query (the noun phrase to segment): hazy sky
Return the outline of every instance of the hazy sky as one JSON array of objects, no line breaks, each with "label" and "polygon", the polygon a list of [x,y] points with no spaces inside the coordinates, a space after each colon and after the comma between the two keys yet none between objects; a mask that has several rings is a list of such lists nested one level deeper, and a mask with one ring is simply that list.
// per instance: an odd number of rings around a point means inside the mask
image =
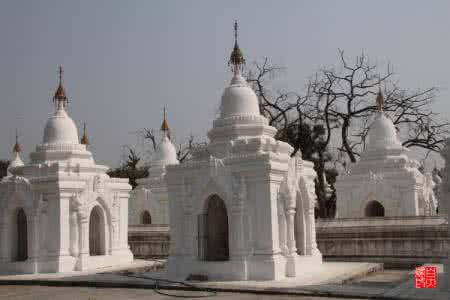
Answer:
[{"label": "hazy sky", "polygon": [[172,1],[127,1],[64,0],[46,1],[0,0],[0,159],[9,159],[14,141],[14,130],[18,127],[26,161],[30,152],[42,140],[43,128],[47,118],[54,111],[51,99],[57,84],[57,66],[62,63],[64,70],[64,83],[70,100],[68,111],[81,131],[83,120],[87,123],[91,147],[97,161],[113,166],[120,161],[124,145],[136,146],[142,144],[137,132],[145,127],[160,127],[163,105],[167,107],[169,124],[178,143],[184,141],[190,133],[205,141],[205,132],[210,128],[224,88],[229,82],[231,74],[227,62],[233,43],[233,23],[236,18],[240,25],[240,45],[248,62],[267,56],[275,63],[287,68],[280,80],[280,87],[301,92],[306,81],[319,67],[337,63],[337,48],[344,49],[350,59],[363,51],[379,64],[392,63],[400,86],[413,89],[437,86],[440,90],[435,107],[447,120],[450,112],[450,1],[360,1]]}]

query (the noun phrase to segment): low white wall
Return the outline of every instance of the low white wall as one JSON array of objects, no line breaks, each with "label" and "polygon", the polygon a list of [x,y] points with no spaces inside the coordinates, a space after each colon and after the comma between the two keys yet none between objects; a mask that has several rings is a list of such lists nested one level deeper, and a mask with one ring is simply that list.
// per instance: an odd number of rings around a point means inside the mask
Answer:
[{"label": "low white wall", "polygon": [[152,258],[156,258],[167,257],[169,253],[170,242],[169,227],[168,225],[159,225],[151,224],[149,225],[130,225],[128,232],[128,241],[132,252],[135,258],[145,259]]},{"label": "low white wall", "polygon": [[426,263],[443,263],[447,258],[450,242],[448,234],[448,220],[442,216],[415,216],[413,217],[381,217],[357,219],[357,218],[318,220],[316,224],[318,246],[325,260],[342,261],[353,261],[384,262],[386,266],[408,266]]},{"label": "low white wall", "polygon": [[[445,261],[450,245],[450,240],[448,236],[448,223],[446,218],[441,216],[393,217],[317,220],[316,224],[318,248],[322,253],[324,260],[335,261],[382,262],[387,266],[411,266],[426,263],[441,263]],[[168,256],[170,244],[169,226],[163,225],[138,225],[129,227],[129,243],[132,251],[136,258],[155,258]]]}]

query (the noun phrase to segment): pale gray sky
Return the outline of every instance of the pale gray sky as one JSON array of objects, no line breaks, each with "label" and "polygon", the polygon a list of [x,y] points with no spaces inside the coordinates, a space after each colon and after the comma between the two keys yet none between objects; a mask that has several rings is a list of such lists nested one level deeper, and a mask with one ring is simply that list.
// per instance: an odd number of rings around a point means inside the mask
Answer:
[{"label": "pale gray sky", "polygon": [[87,122],[92,151],[97,161],[113,166],[119,163],[123,145],[134,145],[139,142],[135,132],[145,127],[160,127],[163,105],[167,106],[169,124],[178,142],[182,142],[191,132],[199,139],[206,139],[205,133],[211,126],[223,89],[229,83],[230,73],[227,62],[233,43],[233,23],[236,18],[240,25],[240,44],[248,63],[267,55],[275,63],[287,67],[280,81],[280,87],[301,92],[306,81],[319,67],[337,63],[337,48],[344,49],[350,59],[363,51],[380,64],[392,63],[400,86],[413,89],[437,86],[440,90],[435,107],[447,120],[450,112],[450,1],[414,1],[410,0],[356,1],[185,1],[39,0],[1,0],[0,8],[0,159],[10,159],[15,131],[18,127],[25,157],[41,140],[46,119],[53,110],[51,99],[57,84],[57,66],[63,64],[65,85],[70,101],[68,110],[81,131],[83,121]]}]

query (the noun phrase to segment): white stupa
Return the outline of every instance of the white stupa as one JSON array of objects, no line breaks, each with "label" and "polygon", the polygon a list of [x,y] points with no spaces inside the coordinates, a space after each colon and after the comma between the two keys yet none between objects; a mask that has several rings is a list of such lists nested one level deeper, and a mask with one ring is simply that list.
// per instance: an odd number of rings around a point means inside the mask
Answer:
[{"label": "white stupa", "polygon": [[[241,75],[241,69],[245,62],[236,40],[230,60],[233,72],[231,83],[225,90],[221,100],[220,115],[213,123],[213,128],[208,132],[209,144],[192,149],[192,159],[177,165],[168,166],[166,175],[169,193],[171,246],[167,267],[167,277],[184,279],[191,274],[207,275],[209,279],[242,280],[274,280],[295,276],[308,270],[319,268],[322,261],[315,239],[314,207],[316,200],[314,184],[315,173],[311,162],[304,161],[299,157],[290,158],[292,147],[286,143],[273,139],[277,129],[268,125],[268,120],[260,114],[257,96]],[[237,39],[237,23],[235,26]]]},{"label": "white stupa", "polygon": [[403,216],[434,215],[436,211],[436,204],[434,200],[432,181],[418,170],[419,164],[416,160],[410,159],[407,154],[409,150],[403,146],[398,137],[396,128],[393,123],[383,111],[384,99],[380,91],[377,96],[377,102],[378,110],[374,120],[369,129],[368,136],[369,140],[359,162],[351,165],[349,174],[339,175],[336,182],[337,200],[337,213],[339,218],[357,217],[390,216]]},{"label": "white stupa", "polygon": [[166,170],[166,166],[178,164],[177,153],[176,149],[170,139],[169,128],[164,109],[164,116],[161,128],[162,135],[161,140],[157,146],[152,156],[150,164],[148,177],[137,180],[138,185],[131,194],[129,209],[129,221],[130,225],[147,224],[160,224],[169,225],[169,207],[167,187],[165,180]]},{"label": "white stupa", "polygon": [[66,111],[67,99],[61,80],[62,69],[60,67],[60,82],[53,99],[57,110],[47,121],[45,126],[43,140],[30,155],[31,161],[24,165],[19,156],[20,148],[17,142],[14,148],[16,156],[9,168],[10,175],[4,178],[0,184],[0,273],[31,273],[62,272],[91,269],[127,263],[133,260],[127,241],[129,184],[126,179],[110,178],[106,173],[107,167],[95,163],[91,153],[87,149],[88,140],[85,131],[80,144],[77,127]]},{"label": "white stupa", "polygon": [[7,170],[7,176],[14,176],[14,174],[10,171],[14,170],[19,167],[23,166],[24,164],[20,156],[21,148],[21,147],[18,141],[18,135],[16,130],[16,141],[14,146],[13,149],[14,156],[12,161],[9,164]]}]

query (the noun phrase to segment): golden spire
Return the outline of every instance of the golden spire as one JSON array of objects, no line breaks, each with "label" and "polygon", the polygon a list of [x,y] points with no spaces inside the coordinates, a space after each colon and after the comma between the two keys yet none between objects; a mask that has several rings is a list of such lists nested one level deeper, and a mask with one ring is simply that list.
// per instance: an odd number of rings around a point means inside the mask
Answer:
[{"label": "golden spire", "polygon": [[15,144],[13,148],[13,152],[16,153],[20,153],[21,151],[21,147],[18,141],[18,133],[16,128]]},{"label": "golden spire", "polygon": [[86,146],[89,145],[89,141],[88,138],[86,134],[86,124],[84,121],[83,126],[83,135],[80,141],[80,143],[86,145]]},{"label": "golden spire", "polygon": [[56,91],[55,92],[53,100],[55,102],[59,102],[61,101],[64,106],[66,104],[68,100],[66,96],[65,90],[62,84],[62,76],[63,70],[61,65],[60,65],[58,70],[59,76],[59,84]]},{"label": "golden spire", "polygon": [[168,132],[170,130],[168,124],[167,120],[166,119],[166,110],[164,106],[163,113],[163,120],[160,130],[166,132]]},{"label": "golden spire", "polygon": [[384,98],[382,94],[381,88],[380,87],[376,98],[377,109],[379,112],[383,112],[384,108],[384,104],[385,102]]},{"label": "golden spire", "polygon": [[235,21],[234,28],[235,42],[233,50],[230,56],[230,58],[228,63],[229,67],[231,65],[232,70],[235,74],[239,72],[245,64],[245,60],[241,51],[238,45],[237,39],[238,33],[238,25],[237,21]]}]

